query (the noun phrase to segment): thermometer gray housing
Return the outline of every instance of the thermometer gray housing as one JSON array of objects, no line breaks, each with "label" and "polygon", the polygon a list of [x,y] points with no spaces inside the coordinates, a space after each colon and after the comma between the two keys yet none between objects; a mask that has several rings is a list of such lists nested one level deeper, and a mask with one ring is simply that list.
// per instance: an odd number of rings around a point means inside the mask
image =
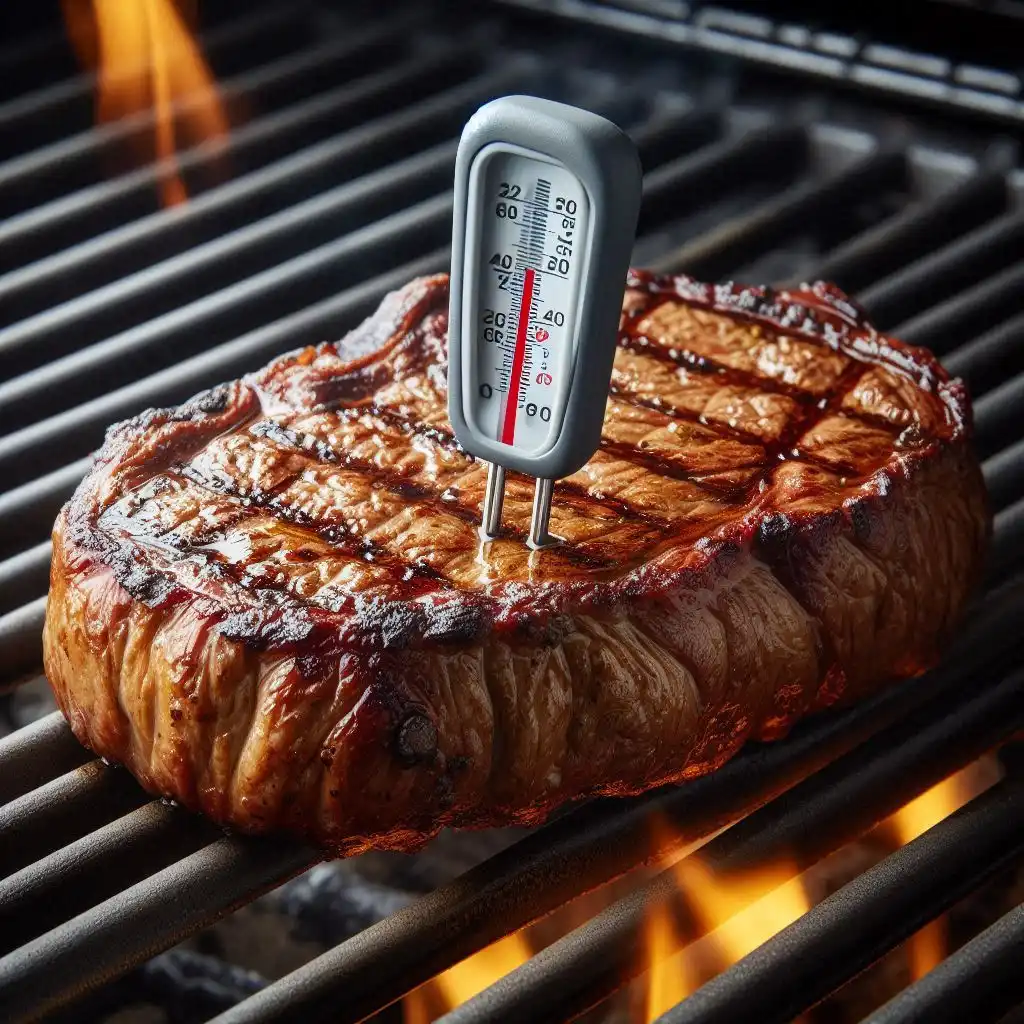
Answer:
[{"label": "thermometer gray housing", "polygon": [[[634,241],[642,187],[642,172],[636,148],[628,136],[609,120],[578,108],[530,96],[507,96],[487,103],[474,114],[463,131],[456,159],[452,265],[450,286],[448,404],[450,422],[461,444],[476,457],[540,478],[557,479],[574,473],[588,461],[600,442],[626,278]],[[462,361],[477,325],[464,320],[464,295],[479,267],[466,265],[466,253],[476,252],[473,235],[479,225],[468,209],[471,167],[481,150],[494,144],[512,145],[558,162],[579,179],[588,195],[591,213],[590,241],[581,270],[581,295],[574,330],[577,342],[568,400],[560,432],[553,446],[541,455],[529,456],[482,434],[470,425],[464,413]]]}]

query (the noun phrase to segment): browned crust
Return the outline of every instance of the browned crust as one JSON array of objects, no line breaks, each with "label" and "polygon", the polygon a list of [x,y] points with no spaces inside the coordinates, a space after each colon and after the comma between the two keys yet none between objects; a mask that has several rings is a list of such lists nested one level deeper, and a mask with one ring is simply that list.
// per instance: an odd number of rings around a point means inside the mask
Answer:
[{"label": "browned crust", "polygon": [[[447,277],[440,275],[418,281],[389,297],[374,314],[341,342],[289,353],[245,381],[220,385],[176,408],[153,410],[111,428],[93,467],[62,514],[64,540],[83,562],[101,556],[135,597],[152,604],[167,581],[156,574],[140,582],[145,559],[131,546],[117,545],[97,528],[98,514],[117,496],[171,463],[184,460],[214,437],[279,404],[298,410],[366,398],[392,370],[385,358],[429,312],[447,308]],[[665,558],[604,580],[590,572],[583,587],[575,582],[538,586],[525,595],[519,585],[484,596],[459,594],[457,602],[427,602],[416,609],[376,606],[363,609],[358,623],[351,614],[293,609],[273,615],[273,630],[261,616],[232,617],[221,607],[208,606],[205,613],[224,619],[223,630],[232,637],[265,649],[298,644],[336,649],[447,645],[477,641],[492,630],[515,631],[519,637],[544,637],[553,618],[588,611],[605,611],[672,591],[693,573],[708,571],[719,552],[746,546],[767,527],[778,533],[778,508],[751,495],[747,510],[709,534],[676,540]],[[798,292],[775,292],[762,288],[704,285],[684,276],[662,277],[634,270],[629,281],[634,292],[679,296],[690,304],[808,337],[863,361],[895,369],[938,398],[946,420],[933,434],[892,453],[886,464],[838,497],[835,512],[887,493],[894,480],[908,479],[943,448],[966,443],[971,430],[970,407],[962,381],[951,378],[930,352],[878,334],[846,296],[821,282]],[[785,508],[786,528],[795,533],[818,529],[819,511],[804,516],[797,508]],[[342,371],[318,372],[318,355],[339,349],[350,358]],[[444,338],[429,338],[426,343],[440,352]]]},{"label": "browned crust", "polygon": [[[56,522],[44,648],[47,674],[76,735],[100,754],[127,764],[147,787],[251,832],[284,827],[350,852],[370,845],[410,849],[447,824],[533,823],[565,800],[593,793],[629,793],[712,770],[751,736],[781,736],[800,715],[931,665],[978,571],[990,524],[979,468],[969,451],[970,409],[965,390],[928,352],[876,334],[846,296],[821,283],[793,292],[723,286],[633,272],[626,304],[661,294],[816,342],[912,379],[942,413],[927,434],[916,427],[883,466],[839,495],[832,508],[801,507],[816,485],[813,466],[778,475],[767,501],[752,493],[744,512],[710,534],[681,541],[632,571],[592,582],[523,587],[457,602],[430,602],[414,617],[376,606],[354,624],[351,615],[283,604],[242,610],[184,591],[147,569],[138,551],[103,534],[96,518],[115,498],[276,402],[300,409],[371,394],[391,369],[383,359],[432,311],[440,333],[448,294],[444,276],[412,282],[339,345],[349,363],[321,374],[317,361],[332,345],[287,354],[251,379],[214,388],[176,410],[155,410],[111,428],[96,464]],[[418,339],[437,353],[444,337]]]}]

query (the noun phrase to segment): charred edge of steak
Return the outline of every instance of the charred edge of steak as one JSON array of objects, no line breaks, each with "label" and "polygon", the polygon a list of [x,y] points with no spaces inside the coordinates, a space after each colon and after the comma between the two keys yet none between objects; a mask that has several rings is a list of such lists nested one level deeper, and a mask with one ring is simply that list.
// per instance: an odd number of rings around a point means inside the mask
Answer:
[{"label": "charred edge of steak", "polygon": [[[390,354],[400,351],[410,367],[441,369],[446,358],[447,276],[441,275],[415,281],[386,297],[380,308],[342,341],[294,350],[245,380],[213,387],[175,408],[149,410],[110,429],[93,469],[62,513],[66,526],[63,539],[74,562],[103,562],[131,595],[147,605],[189,597],[184,593],[170,594],[167,581],[146,573],[136,548],[104,535],[96,522],[106,500],[98,484],[107,470],[114,475],[107,492],[123,491],[134,470],[150,474],[197,451],[213,437],[276,405],[292,410],[364,400],[388,378]],[[611,613],[624,602],[657,598],[701,575],[710,583],[735,552],[755,547],[777,553],[782,532],[790,546],[800,535],[857,529],[858,502],[849,502],[828,517],[760,508],[757,515],[742,516],[697,545],[685,567],[644,566],[612,582],[590,581],[582,590],[577,584],[548,584],[535,596],[534,614],[524,613],[506,596],[466,594],[462,603],[427,602],[420,604],[372,601],[361,607],[356,618],[319,609],[271,604],[242,610],[208,607],[226,635],[259,649],[313,649],[322,656],[369,644],[395,649],[419,645],[461,645],[477,642],[495,628],[513,640],[543,643],[551,630],[540,623],[580,611]],[[889,367],[941,399],[949,417],[946,438],[927,437],[913,424],[904,431],[887,463],[860,483],[860,495],[866,499],[885,495],[910,479],[939,449],[940,441],[959,446],[970,433],[970,407],[961,381],[952,379],[931,353],[875,333],[860,308],[835,288],[820,282],[795,292],[733,285],[706,285],[684,276],[661,276],[631,270],[627,287],[648,297],[639,304],[646,309],[659,298],[671,298],[791,335],[809,337],[864,363]],[[318,357],[329,351],[351,356],[343,371],[318,366]],[[285,370],[300,370],[277,389]]]},{"label": "charred edge of steak", "polygon": [[700,282],[686,275],[659,275],[649,271],[630,269],[626,287],[664,298],[678,298],[691,305],[769,327],[778,332],[816,340],[859,361],[884,366],[914,380],[921,389],[939,395],[947,409],[953,430],[951,439],[970,435],[973,423],[970,404],[964,381],[952,377],[932,352],[876,332],[863,308],[833,284],[820,280],[796,290],[776,290],[767,286],[752,286],[729,282],[717,285]]}]

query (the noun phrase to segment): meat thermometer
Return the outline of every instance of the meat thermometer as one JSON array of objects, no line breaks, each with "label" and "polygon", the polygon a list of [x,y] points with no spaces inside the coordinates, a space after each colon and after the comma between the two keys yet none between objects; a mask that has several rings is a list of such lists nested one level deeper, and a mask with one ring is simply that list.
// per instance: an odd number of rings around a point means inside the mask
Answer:
[{"label": "meat thermometer", "polygon": [[554,481],[578,471],[592,455],[600,441],[627,271],[633,244],[641,193],[641,168],[635,145],[619,127],[596,114],[550,100],[518,95],[499,98],[482,106],[464,126],[456,159],[453,241],[449,320],[449,419],[464,449],[489,463],[482,522],[483,535],[492,539],[500,532],[506,470],[511,469],[537,478],[528,544],[536,549],[552,542],[548,529]]}]

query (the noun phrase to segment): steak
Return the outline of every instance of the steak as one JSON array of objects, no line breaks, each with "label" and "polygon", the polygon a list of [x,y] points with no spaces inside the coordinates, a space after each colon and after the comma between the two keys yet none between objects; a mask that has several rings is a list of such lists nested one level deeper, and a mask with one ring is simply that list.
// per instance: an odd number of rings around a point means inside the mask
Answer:
[{"label": "steak", "polygon": [[145,787],[245,832],[292,831],[343,855],[371,848],[413,850],[446,826],[534,825],[565,801],[598,794],[625,795],[703,775],[721,765],[748,739],[780,738],[798,718],[932,666],[978,574],[991,525],[982,478],[969,446],[970,411],[965,389],[927,352],[876,333],[853,302],[825,283],[777,292],[630,272],[601,446],[583,470],[556,484],[550,531],[562,542],[543,551],[526,548],[533,481],[509,475],[502,537],[486,542],[478,529],[486,472],[453,438],[446,416],[447,277],[410,282],[341,342],[298,349],[253,375],[112,427],[88,475],[56,520],[44,642],[46,672],[73,731],[95,753],[127,766]]}]

